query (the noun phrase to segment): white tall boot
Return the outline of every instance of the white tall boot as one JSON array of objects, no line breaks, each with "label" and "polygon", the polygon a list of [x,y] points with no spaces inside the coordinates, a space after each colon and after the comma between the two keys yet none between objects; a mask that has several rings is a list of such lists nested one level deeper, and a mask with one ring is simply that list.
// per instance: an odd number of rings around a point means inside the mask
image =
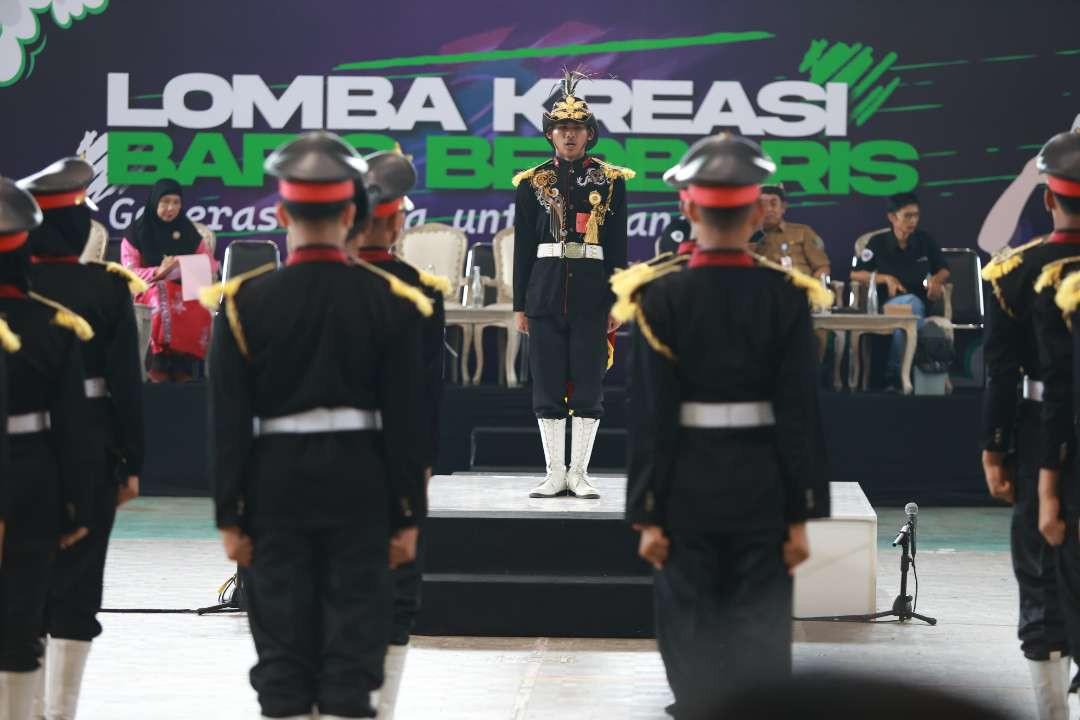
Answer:
[{"label": "white tall boot", "polygon": [[1047,661],[1028,660],[1028,664],[1035,696],[1038,720],[1068,720],[1068,689],[1070,680],[1071,658],[1055,651]]},{"label": "white tall boot", "polygon": [[40,668],[33,672],[6,672],[0,673],[0,720],[30,720],[34,694],[34,689],[38,681],[38,676],[44,670]]},{"label": "white tall boot", "polygon": [[74,720],[76,713],[83,676],[92,642],[66,639],[50,638],[47,655],[47,668],[45,694],[46,700],[46,710],[45,717],[49,720]]},{"label": "white tall boot", "polygon": [[[43,653],[40,659],[40,669],[36,674],[37,680],[34,689],[31,714],[30,716],[32,720],[46,720],[45,686],[48,650],[48,637],[42,638],[43,649]],[[4,716],[0,713],[0,720],[4,720]]]},{"label": "white tall boot", "polygon": [[565,432],[566,418],[557,419],[537,418],[546,462],[546,477],[544,481],[530,492],[529,498],[549,498],[557,496],[567,491],[567,472],[565,460]]},{"label": "white tall boot", "polygon": [[588,499],[600,498],[597,490],[589,483],[587,471],[599,425],[599,418],[583,418],[574,416],[572,420],[572,434],[570,468],[567,474],[567,483],[571,494],[579,498]]},{"label": "white tall boot", "polygon": [[405,646],[390,646],[384,663],[384,682],[379,694],[378,710],[377,715],[378,720],[392,720],[394,714],[399,691],[403,677],[405,662],[409,647]]}]

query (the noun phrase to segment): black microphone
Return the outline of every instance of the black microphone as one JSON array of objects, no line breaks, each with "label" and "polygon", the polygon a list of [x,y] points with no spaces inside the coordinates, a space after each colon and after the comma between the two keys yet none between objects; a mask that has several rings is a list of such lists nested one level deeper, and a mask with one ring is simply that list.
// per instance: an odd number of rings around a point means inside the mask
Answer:
[{"label": "black microphone", "polygon": [[912,502],[905,505],[905,512],[907,516],[907,521],[901,529],[892,544],[894,547],[904,542],[914,534],[917,522],[918,508],[917,504]]}]

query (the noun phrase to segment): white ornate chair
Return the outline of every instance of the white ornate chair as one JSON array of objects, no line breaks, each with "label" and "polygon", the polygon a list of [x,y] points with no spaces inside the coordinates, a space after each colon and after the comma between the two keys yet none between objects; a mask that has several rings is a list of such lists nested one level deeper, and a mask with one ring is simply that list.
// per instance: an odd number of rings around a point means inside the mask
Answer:
[{"label": "white ornate chair", "polygon": [[91,220],[91,226],[87,241],[80,257],[80,263],[85,264],[89,262],[101,262],[105,260],[108,244],[108,234],[105,226],[95,220]]},{"label": "white ornate chair", "polygon": [[[405,231],[395,245],[395,254],[415,267],[429,273],[449,279],[452,291],[443,298],[447,308],[461,307],[459,291],[464,282],[462,276],[468,243],[467,235],[461,230],[442,223],[428,223]],[[472,324],[457,324],[462,330],[462,342],[459,360],[463,383],[468,381],[466,366],[468,350],[472,343],[473,329]]]},{"label": "white ornate chair", "polygon": [[487,310],[504,311],[508,314],[504,322],[479,324],[474,328],[473,343],[477,358],[477,366],[472,380],[473,384],[478,383],[482,375],[484,359],[482,338],[484,329],[491,327],[505,330],[507,334],[505,341],[503,365],[500,369],[500,381],[511,387],[519,385],[515,365],[520,345],[520,335],[513,317],[513,286],[514,229],[510,227],[497,232],[493,239],[493,249],[495,272],[494,279],[485,278],[485,285],[496,287],[496,303],[487,306]]}]

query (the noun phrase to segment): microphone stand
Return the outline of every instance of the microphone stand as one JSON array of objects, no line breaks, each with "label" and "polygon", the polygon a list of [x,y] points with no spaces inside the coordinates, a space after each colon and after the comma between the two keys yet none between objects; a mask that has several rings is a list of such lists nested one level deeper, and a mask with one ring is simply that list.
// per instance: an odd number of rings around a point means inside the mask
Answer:
[{"label": "microphone stand", "polygon": [[893,617],[901,622],[915,619],[933,626],[937,624],[937,619],[914,612],[912,603],[913,599],[907,592],[907,581],[909,568],[913,566],[916,552],[916,524],[909,516],[909,523],[902,528],[893,545],[900,545],[902,549],[900,565],[901,569],[900,592],[894,600],[890,610],[869,614],[811,617],[794,619],[806,621],[849,622],[873,622]]}]

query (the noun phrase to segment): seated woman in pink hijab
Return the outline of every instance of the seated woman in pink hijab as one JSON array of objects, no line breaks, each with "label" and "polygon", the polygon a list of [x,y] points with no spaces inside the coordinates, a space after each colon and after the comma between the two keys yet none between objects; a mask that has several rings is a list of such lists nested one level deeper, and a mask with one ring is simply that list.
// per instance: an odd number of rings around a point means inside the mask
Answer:
[{"label": "seated woman in pink hijab", "polygon": [[206,356],[210,333],[211,315],[195,300],[183,301],[178,255],[207,254],[216,273],[217,263],[196,227],[182,212],[182,188],[175,180],[161,179],[154,185],[141,217],[135,222],[122,242],[121,257],[123,265],[139,275],[150,287],[145,293],[135,296],[135,302],[149,305],[152,310],[150,357],[147,366],[149,379],[153,382],[183,382],[190,379],[195,370],[196,363]]}]

